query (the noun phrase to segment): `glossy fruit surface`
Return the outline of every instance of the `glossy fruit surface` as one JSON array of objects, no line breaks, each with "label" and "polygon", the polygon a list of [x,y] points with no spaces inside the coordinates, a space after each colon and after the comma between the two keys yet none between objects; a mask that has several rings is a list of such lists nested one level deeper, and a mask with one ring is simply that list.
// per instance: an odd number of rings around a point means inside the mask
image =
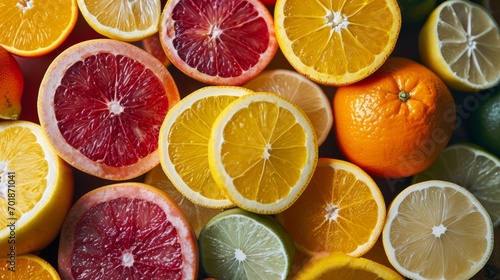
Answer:
[{"label": "glossy fruit surface", "polygon": [[24,76],[18,63],[12,55],[4,48],[0,44],[0,119],[9,119],[14,120],[19,119],[22,107],[21,100],[24,88]]},{"label": "glossy fruit surface", "polygon": [[42,258],[36,255],[32,254],[23,254],[14,258],[16,259],[11,262],[10,258],[5,258],[0,259],[0,274],[2,277],[2,279],[11,280],[30,280],[34,279],[41,280],[59,280],[61,279],[56,269],[49,263]]}]

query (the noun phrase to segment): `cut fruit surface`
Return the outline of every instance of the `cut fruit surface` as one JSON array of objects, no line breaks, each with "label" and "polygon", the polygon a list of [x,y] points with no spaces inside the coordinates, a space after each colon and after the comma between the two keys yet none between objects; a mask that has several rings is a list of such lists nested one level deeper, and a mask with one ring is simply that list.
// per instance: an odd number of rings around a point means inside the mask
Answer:
[{"label": "cut fruit surface", "polygon": [[290,234],[296,245],[298,250],[310,256],[321,253],[341,252],[358,258],[372,248],[382,231],[385,220],[386,210],[384,199],[378,185],[362,169],[346,161],[324,158],[320,158],[311,181],[304,192],[293,205],[278,215],[279,219]]},{"label": "cut fruit surface", "polygon": [[295,248],[293,242],[280,224],[270,216],[262,216],[251,213],[238,208],[234,208],[223,212],[213,217],[202,229],[199,240],[200,248],[200,258],[204,269],[208,275],[217,279],[287,279],[293,261]]},{"label": "cut fruit surface", "polygon": [[60,274],[63,279],[79,279],[83,278],[98,279],[143,279],[146,274],[148,279],[196,279],[198,271],[198,255],[195,235],[178,204],[162,191],[157,188],[141,183],[121,183],[98,188],[85,194],[73,205],[63,225],[59,246],[58,261]]},{"label": "cut fruit surface", "polygon": [[76,0],[59,0],[47,1],[25,0],[4,0],[0,2],[0,45],[6,48],[9,52],[20,56],[31,57],[42,56],[52,51],[64,42],[73,29],[76,23],[78,15],[78,8]]},{"label": "cut fruit surface", "polygon": [[185,74],[204,83],[216,85],[241,85],[261,72],[269,63],[274,56],[278,48],[275,36],[272,16],[267,8],[258,0],[171,0],[166,3],[160,22],[160,40],[170,61]]},{"label": "cut fruit surface", "polygon": [[226,208],[234,206],[217,184],[210,171],[208,157],[208,146],[212,125],[219,114],[226,106],[239,97],[253,92],[245,88],[228,86],[208,86],[195,91],[184,98],[167,113],[160,132],[159,149],[161,166],[176,188],[191,201],[202,206],[213,208]]},{"label": "cut fruit surface", "polygon": [[51,243],[58,235],[65,216],[68,211],[73,200],[73,176],[70,167],[59,158],[44,135],[41,127],[37,124],[25,121],[6,121],[0,123],[0,234],[0,253],[3,257],[14,252],[15,256],[43,249]]},{"label": "cut fruit surface", "polygon": [[49,67],[41,83],[38,99],[38,113],[41,124],[59,155],[67,162],[76,168],[95,176],[112,180],[124,180],[136,177],[148,171],[159,164],[158,147],[158,138],[161,125],[169,108],[179,101],[180,97],[174,81],[165,66],[145,51],[128,43],[107,39],[97,39],[75,44],[56,57]]},{"label": "cut fruit surface", "polygon": [[158,32],[158,27],[161,11],[161,4],[160,0],[136,0],[132,1],[112,0],[108,1],[90,0],[76,0],[81,13],[89,25],[96,31],[101,34],[110,38],[125,41],[139,41]]},{"label": "cut fruit surface", "polygon": [[491,88],[500,82],[500,28],[491,14],[483,7],[470,1],[452,0],[441,3],[429,16],[419,35],[419,50],[423,63],[436,73],[453,89],[465,91],[473,91]]},{"label": "cut fruit surface", "polygon": [[460,186],[446,181],[430,180],[409,186],[396,196],[389,207],[387,220],[383,232],[383,244],[389,260],[395,269],[403,275],[412,279],[469,279],[479,271],[487,262],[492,252],[493,246],[493,227],[489,215],[473,194]]},{"label": "cut fruit surface", "polygon": [[376,280],[380,279],[389,280],[403,280],[404,278],[395,271],[371,260],[357,257],[353,257],[337,251],[336,253],[320,255],[309,260],[299,272],[294,279],[299,280],[328,279],[349,280],[353,279]]},{"label": "cut fruit surface", "polygon": [[302,75],[294,71],[282,69],[264,71],[243,86],[257,92],[272,92],[280,95],[295,103],[305,112],[312,124],[316,132],[318,144],[318,147],[324,142],[331,130],[333,123],[333,116],[331,104],[328,98],[321,88],[316,84]]},{"label": "cut fruit surface", "polygon": [[308,184],[316,166],[318,150],[314,129],[303,111],[291,102],[276,94],[260,92],[244,95],[231,103],[221,112],[213,124],[208,147],[209,165],[211,171],[217,184],[234,204],[248,211],[265,214],[279,213],[289,207],[300,195]]},{"label": "cut fruit surface", "polygon": [[34,279],[41,280],[59,280],[61,279],[58,273],[54,267],[45,260],[37,255],[31,254],[22,254],[24,255],[15,256],[12,260],[9,258],[5,258],[0,259],[0,274],[2,279],[9,280],[30,280]]},{"label": "cut fruit surface", "polygon": [[319,83],[330,85],[341,85],[353,83],[366,77],[380,67],[393,51],[398,37],[401,25],[401,16],[397,0],[349,1],[278,0],[274,9],[275,31],[280,48],[289,62],[298,72]]},{"label": "cut fruit surface", "polygon": [[476,146],[465,143],[450,145],[444,150],[429,168],[418,174],[413,177],[413,183],[416,183],[428,180],[440,180],[452,182],[464,187],[474,195],[489,213],[495,227],[500,226],[500,160],[493,155]]}]

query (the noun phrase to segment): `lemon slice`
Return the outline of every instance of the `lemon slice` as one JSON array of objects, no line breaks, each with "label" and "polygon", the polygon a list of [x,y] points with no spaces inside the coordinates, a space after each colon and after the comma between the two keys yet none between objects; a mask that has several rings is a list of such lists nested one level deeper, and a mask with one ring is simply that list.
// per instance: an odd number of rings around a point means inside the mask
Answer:
[{"label": "lemon slice", "polygon": [[383,230],[383,244],[389,260],[396,270],[403,275],[412,279],[469,279],[479,271],[487,262],[492,252],[493,246],[493,227],[489,215],[474,195],[461,186],[445,181],[431,180],[411,185],[398,194],[389,207],[387,220]]},{"label": "lemon slice", "polygon": [[234,204],[246,210],[253,212],[267,214],[279,213],[289,207],[303,191],[311,178],[317,163],[318,150],[315,131],[304,112],[293,103],[276,94],[261,92],[242,96],[231,103],[220,113],[213,125],[209,142],[209,166],[216,182]]},{"label": "lemon slice", "polygon": [[419,50],[422,62],[442,78],[449,87],[457,90],[468,91],[487,89],[494,86],[500,82],[500,29],[492,15],[483,7],[470,1],[450,0],[442,3],[432,11],[420,32],[419,39]]}]

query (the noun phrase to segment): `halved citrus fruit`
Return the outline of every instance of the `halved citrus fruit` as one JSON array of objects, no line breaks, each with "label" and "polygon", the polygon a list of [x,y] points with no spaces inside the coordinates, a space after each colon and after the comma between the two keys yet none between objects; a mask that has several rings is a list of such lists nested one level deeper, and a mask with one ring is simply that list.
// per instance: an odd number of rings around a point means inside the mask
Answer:
[{"label": "halved citrus fruit", "polygon": [[298,273],[294,279],[297,280],[335,279],[342,280],[360,279],[369,280],[376,280],[380,279],[389,280],[403,280],[404,278],[397,272],[383,265],[368,259],[357,257],[353,257],[340,252],[334,252],[336,253],[318,255],[317,257],[310,259]]},{"label": "halved citrus fruit", "polygon": [[310,256],[321,253],[342,252],[352,256],[359,257],[371,249],[381,234],[385,220],[386,210],[384,199],[379,188],[369,175],[357,166],[345,161],[327,158],[320,158],[311,181],[304,192],[293,205],[278,215],[279,219],[290,234],[296,245],[298,250]]},{"label": "halved citrus fruit", "polygon": [[43,249],[51,243],[58,235],[64,219],[73,201],[73,175],[70,167],[59,158],[44,135],[41,127],[37,124],[25,121],[6,121],[0,123],[0,253],[2,257],[19,255]]},{"label": "halved citrus fruit", "polygon": [[329,85],[340,85],[349,84],[363,79],[375,71],[382,65],[392,52],[396,44],[401,25],[401,16],[397,0],[350,1],[277,0],[274,10],[275,30],[280,48],[289,62],[298,72],[319,83]]},{"label": "halved citrus fruit", "polygon": [[429,180],[440,180],[452,182],[464,187],[473,194],[489,213],[493,223],[496,227],[500,226],[500,160],[496,157],[488,152],[477,146],[466,143],[459,143],[451,145],[444,149],[431,166],[422,172],[415,175],[412,182],[416,183]]},{"label": "halved citrus fruit", "polygon": [[34,279],[41,280],[59,280],[61,279],[56,269],[52,265],[42,258],[36,255],[32,254],[25,254],[16,256],[12,259],[3,257],[0,261],[0,275],[2,279],[11,280],[30,280]]},{"label": "halved citrus fruit", "polygon": [[216,85],[240,85],[254,77],[266,67],[274,56],[278,48],[275,36],[272,16],[267,8],[258,0],[171,0],[166,3],[160,22],[160,40],[170,61],[185,74],[204,83]]},{"label": "halved citrus fruit", "polygon": [[272,92],[280,95],[288,99],[298,105],[306,114],[313,125],[316,132],[318,147],[323,143],[329,134],[333,124],[333,116],[331,104],[328,98],[320,86],[298,73],[294,71],[283,69],[275,69],[263,72],[245,84],[245,87],[257,92]]},{"label": "halved citrus fruit", "polygon": [[419,50],[422,62],[437,74],[453,89],[465,91],[473,91],[491,88],[500,82],[500,28],[491,14],[483,7],[470,1],[452,0],[454,1],[445,1],[432,11],[420,32],[419,39]]},{"label": "halved citrus fruit", "polygon": [[161,4],[160,0],[135,0],[131,1],[113,0],[108,1],[90,0],[76,0],[81,13],[89,25],[96,31],[101,34],[110,38],[125,41],[139,41],[158,32],[158,27],[161,11]]},{"label": "halved citrus fruit", "polygon": [[281,225],[273,217],[254,214],[238,208],[234,208],[223,212],[210,219],[201,231],[199,240],[200,248],[200,259],[204,269],[208,275],[217,279],[287,279],[291,268],[295,250],[293,242],[288,234]]},{"label": "halved citrus fruit", "polygon": [[487,262],[492,252],[493,246],[493,227],[489,215],[474,195],[461,186],[446,181],[430,180],[409,186],[396,196],[389,207],[387,219],[383,232],[383,244],[389,260],[395,268],[403,275],[412,279],[469,279],[477,273]]},{"label": "halved citrus fruit", "polygon": [[213,208],[226,208],[234,206],[217,184],[210,171],[208,157],[208,145],[212,126],[216,118],[223,109],[234,100],[246,94],[253,93],[249,90],[241,87],[225,86],[207,86],[193,92],[184,98],[171,109],[167,114],[160,130],[159,149],[161,166],[176,188],[191,201],[202,206]]},{"label": "halved citrus fruit", "polygon": [[24,0],[3,0],[0,4],[0,45],[4,46],[9,52],[21,56],[30,57],[41,56],[52,51],[64,42],[73,29],[76,23],[78,15],[78,8],[76,0],[62,0],[46,1]]},{"label": "halved citrus fruit", "polygon": [[41,124],[59,155],[67,162],[78,169],[95,176],[112,180],[124,180],[136,177],[148,171],[159,164],[158,147],[158,139],[160,127],[167,112],[180,98],[176,85],[165,66],[145,51],[128,43],[107,39],[95,39],[73,45],[56,57],[47,70],[41,84],[38,99],[38,113]]},{"label": "halved citrus fruit", "polygon": [[311,178],[317,163],[318,149],[314,129],[303,111],[285,98],[273,93],[260,92],[247,94],[230,103],[219,115],[213,124],[208,147],[209,165],[211,171],[217,184],[234,204],[248,211],[264,214],[272,214],[281,212],[290,206],[301,194]]},{"label": "halved citrus fruit", "polygon": [[198,254],[195,235],[178,204],[162,191],[157,188],[141,183],[130,182],[105,186],[93,190],[83,195],[72,207],[65,220],[61,233],[58,257],[59,271],[62,279],[142,279],[146,277],[150,279],[196,279],[198,271]]}]

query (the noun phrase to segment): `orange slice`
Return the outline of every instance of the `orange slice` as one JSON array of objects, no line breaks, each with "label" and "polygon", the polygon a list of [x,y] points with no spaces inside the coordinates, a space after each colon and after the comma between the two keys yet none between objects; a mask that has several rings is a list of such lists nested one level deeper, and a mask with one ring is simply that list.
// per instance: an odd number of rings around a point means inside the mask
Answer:
[{"label": "orange slice", "polygon": [[377,184],[361,168],[345,161],[326,158],[320,158],[311,181],[304,192],[291,207],[279,214],[278,217],[292,237],[296,244],[298,250],[310,256],[320,253],[342,252],[349,255],[357,257],[361,256],[372,248],[380,235],[385,221],[386,208],[383,196]]},{"label": "orange slice", "polygon": [[126,180],[143,174],[159,164],[158,147],[159,130],[167,112],[180,98],[176,85],[168,71],[162,63],[142,49],[131,44],[109,39],[96,39],[75,44],[56,57],[49,67],[42,81],[38,98],[38,110],[40,122],[57,152],[64,160],[76,168],[94,176],[111,180]]},{"label": "orange slice", "polygon": [[4,46],[11,53],[21,56],[31,57],[44,55],[52,51],[60,45],[68,36],[75,26],[78,15],[78,8],[76,0],[55,0],[47,1],[25,0],[3,0],[0,4],[0,45]]},{"label": "orange slice", "polygon": [[201,82],[214,85],[241,85],[261,72],[269,63],[274,56],[278,48],[275,36],[272,16],[266,6],[257,0],[172,0],[167,2],[162,14],[160,22],[160,40],[170,61],[185,74]]},{"label": "orange slice", "polygon": [[329,85],[341,85],[353,83],[367,77],[382,65],[392,52],[395,46],[401,26],[401,16],[397,0],[350,1],[278,0],[274,9],[275,30],[279,46],[285,56],[290,63],[298,72],[319,83]]},{"label": "orange slice", "polygon": [[34,279],[41,280],[59,280],[61,279],[58,273],[54,267],[45,260],[37,255],[31,254],[27,254],[16,256],[12,260],[9,258],[4,258],[0,259],[0,274],[2,279],[11,280],[30,280]]}]

